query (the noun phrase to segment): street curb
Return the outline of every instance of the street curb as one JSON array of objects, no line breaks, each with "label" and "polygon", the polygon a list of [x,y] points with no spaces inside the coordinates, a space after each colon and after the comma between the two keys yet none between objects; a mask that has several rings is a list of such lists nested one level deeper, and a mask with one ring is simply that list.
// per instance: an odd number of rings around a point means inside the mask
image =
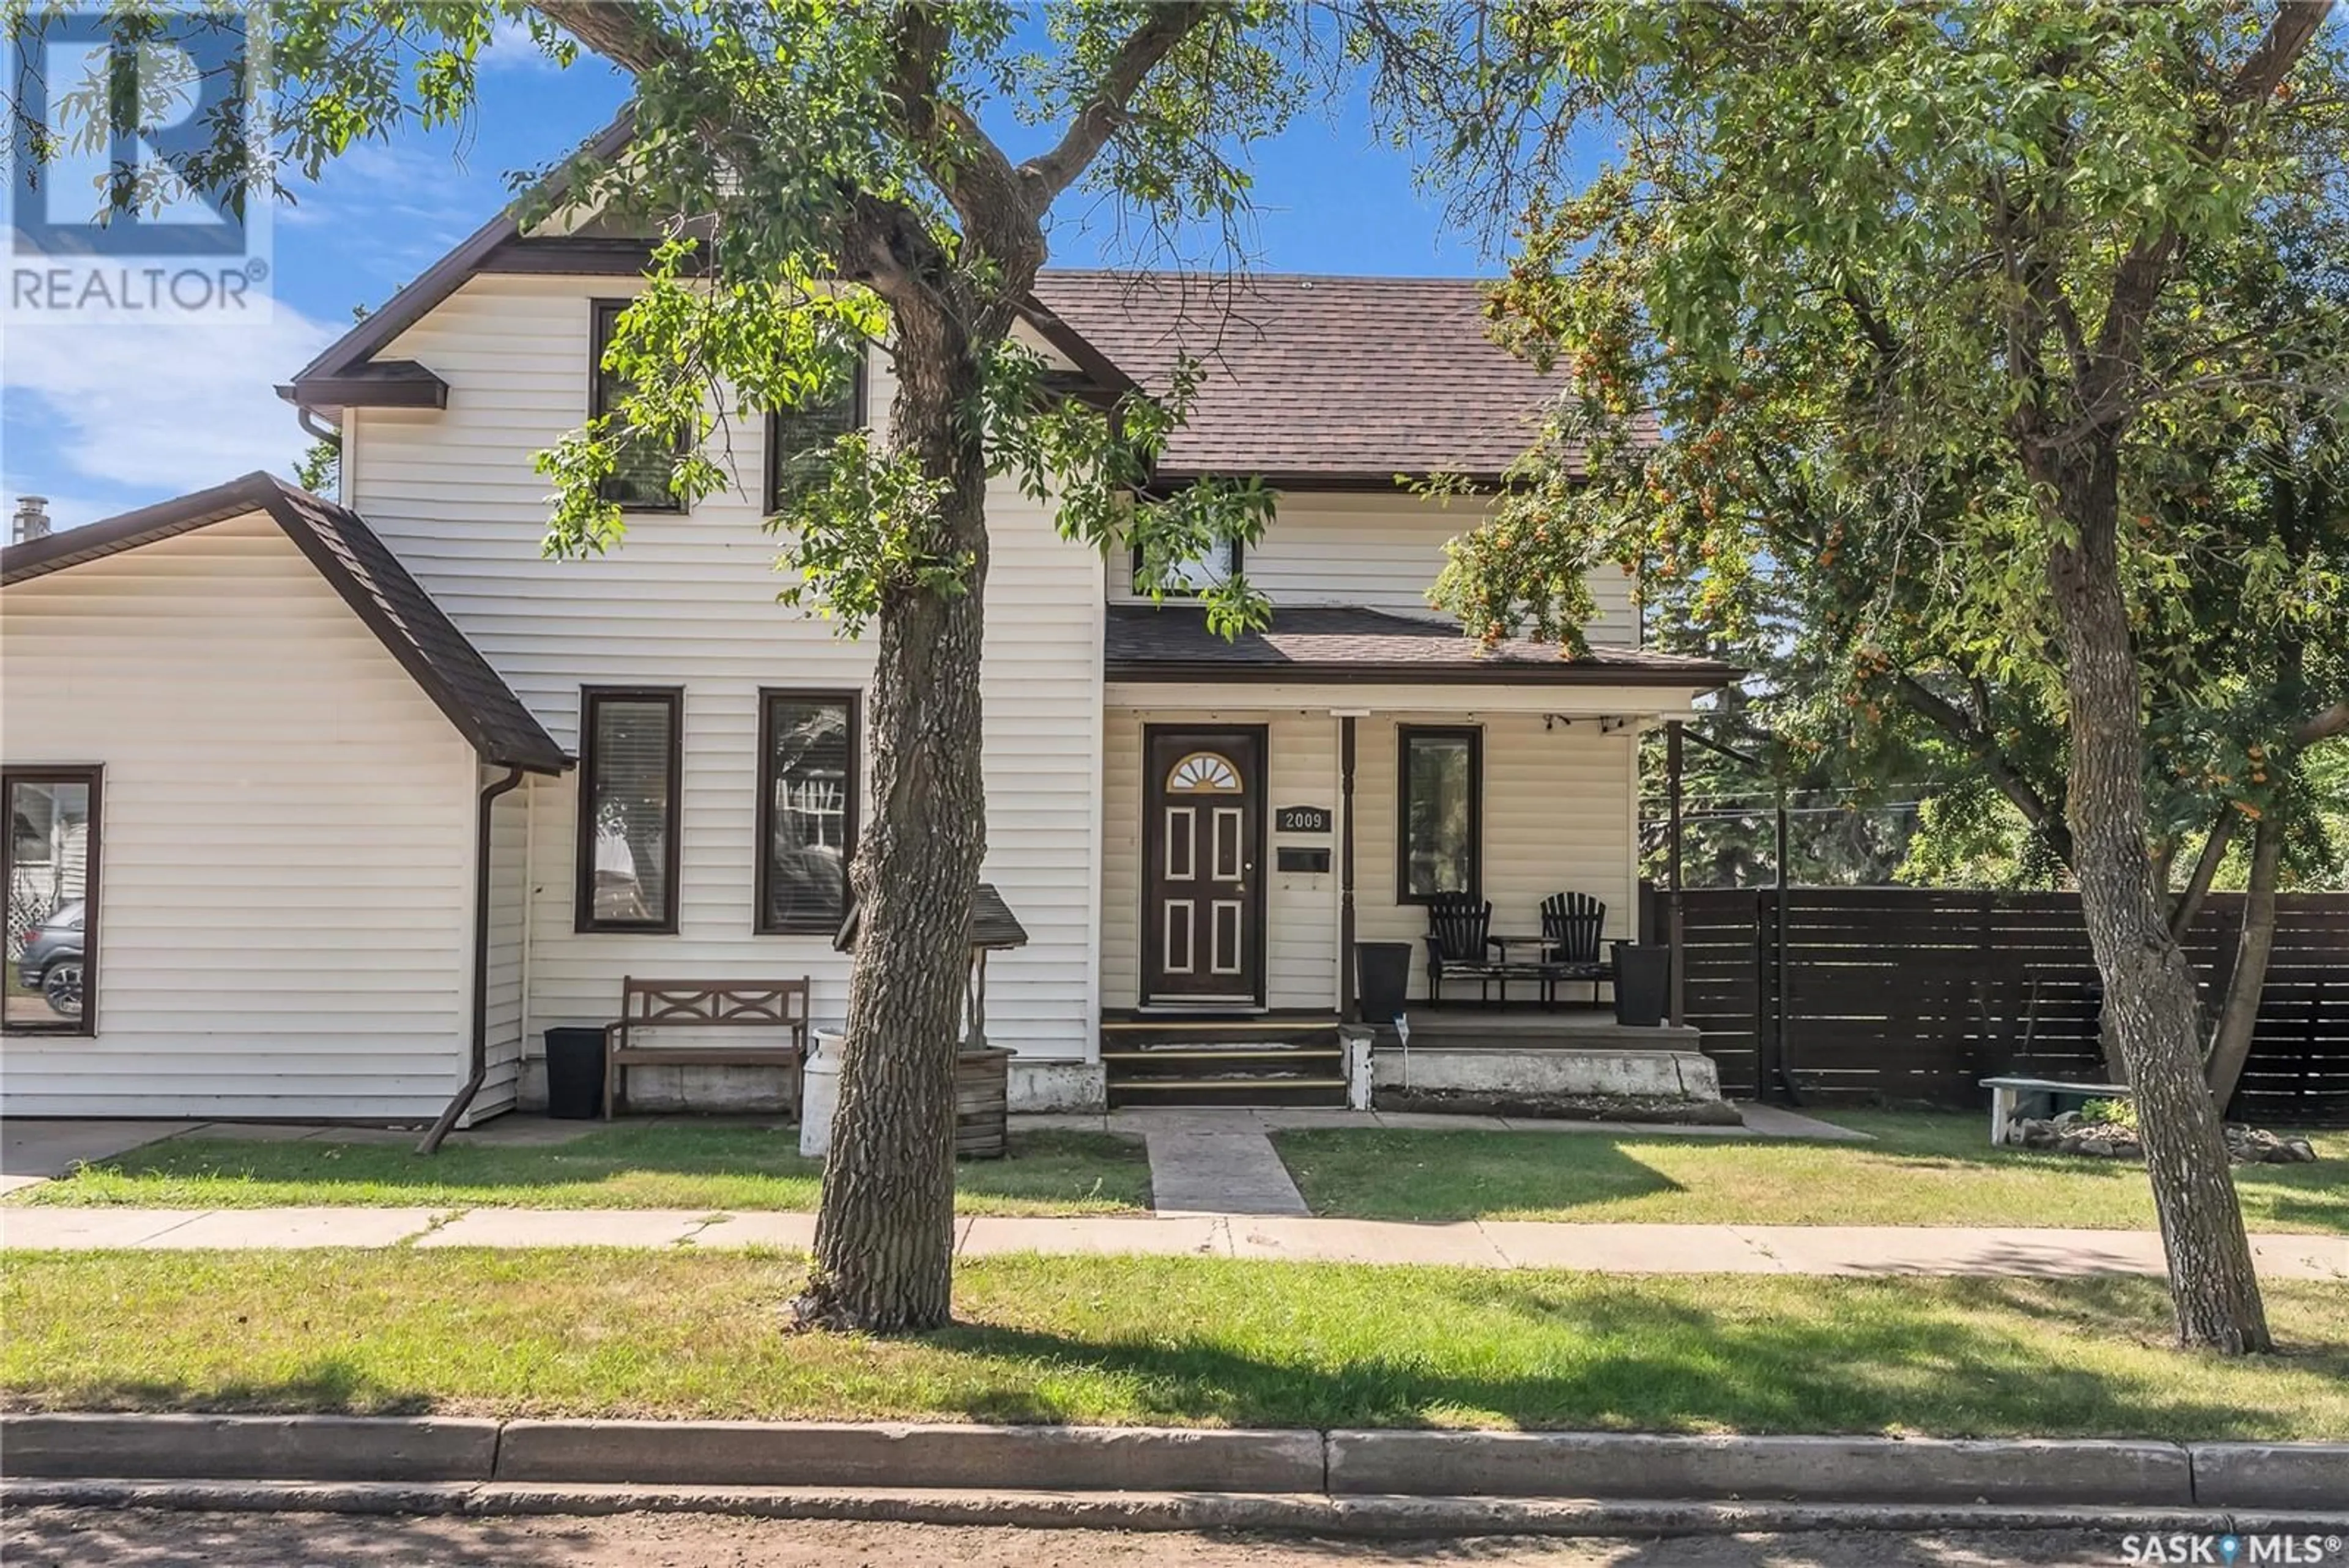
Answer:
[{"label": "street curb", "polygon": [[231,1480],[487,1481],[494,1478],[501,1424],[497,1420],[447,1417],[360,1417],[320,1415],[254,1416],[224,1415],[37,1413],[0,1416],[0,1476],[57,1478],[122,1476]]},{"label": "street curb", "polygon": [[515,1420],[505,1424],[493,1475],[499,1481],[718,1486],[961,1488],[1044,1488],[1058,1491],[1162,1490],[1272,1493],[1322,1490],[1326,1475],[1322,1435],[1313,1431],[904,1424]]},{"label": "street curb", "polygon": [[2349,1514],[2177,1509],[1666,1501],[1206,1493],[542,1485],[512,1483],[414,1485],[327,1482],[142,1481],[95,1480],[0,1481],[0,1503],[11,1509],[63,1506],[181,1511],[471,1517],[595,1516],[634,1512],[698,1513],[774,1519],[1164,1532],[1219,1530],[1392,1539],[1478,1535],[1652,1536],[1816,1531],[2092,1530],[2118,1533],[2261,1534],[2349,1530]]},{"label": "street curb", "polygon": [[[1652,1496],[1716,1501],[1761,1500],[1914,1504],[2010,1504],[2192,1506],[2198,1501],[2188,1451],[2177,1444],[2154,1441],[2037,1440],[1981,1441],[1806,1436],[1670,1436],[1630,1434],[1340,1430],[1329,1434],[1329,1490],[1335,1495],[1428,1493],[1525,1498]],[[2260,1499],[2282,1506],[2313,1506],[2302,1496]]]},{"label": "street curb", "polygon": [[2274,1444],[2211,1442],[2189,1444],[2196,1501],[2213,1506],[2323,1510],[2349,1507],[2349,1443],[2300,1443]]},{"label": "street curb", "polygon": [[2206,1443],[2077,1439],[1960,1440],[1838,1437],[1423,1430],[1334,1431],[898,1423],[488,1419],[285,1415],[33,1413],[0,1415],[0,1478],[9,1481],[382,1483],[554,1490],[570,1496],[603,1485],[640,1492],[742,1489],[843,1495],[858,1492],[1050,1495],[1067,1507],[1154,1494],[1308,1499],[1319,1513],[1371,1498],[1391,1511],[1411,1498],[1690,1505],[1875,1505],[1915,1509],[2015,1507],[2349,1511],[2349,1443]]}]

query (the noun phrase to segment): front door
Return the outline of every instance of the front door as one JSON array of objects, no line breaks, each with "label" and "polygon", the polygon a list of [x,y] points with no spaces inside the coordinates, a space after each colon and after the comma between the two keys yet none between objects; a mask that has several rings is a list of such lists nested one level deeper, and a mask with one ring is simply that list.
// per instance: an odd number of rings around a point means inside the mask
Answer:
[{"label": "front door", "polygon": [[1151,728],[1146,732],[1145,757],[1143,1001],[1150,1004],[1255,1005],[1262,1001],[1263,954],[1262,897],[1263,779],[1266,733],[1263,728]]}]

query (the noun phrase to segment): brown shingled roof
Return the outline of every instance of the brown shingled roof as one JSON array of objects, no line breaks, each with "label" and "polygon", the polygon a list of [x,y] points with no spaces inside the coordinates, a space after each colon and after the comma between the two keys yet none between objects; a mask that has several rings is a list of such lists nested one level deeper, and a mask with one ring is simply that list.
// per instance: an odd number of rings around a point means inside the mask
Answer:
[{"label": "brown shingled roof", "polygon": [[1482,311],[1486,284],[1472,279],[1255,275],[1236,279],[1191,275],[1048,270],[1035,286],[1037,300],[1124,372],[1154,391],[1164,389],[1179,355],[1200,359],[1205,381],[1186,425],[1174,434],[1158,469],[1166,479],[1253,472],[1289,486],[1388,486],[1395,475],[1455,472],[1489,484],[1534,441],[1540,415],[1559,383],[1489,341]]},{"label": "brown shingled roof", "polygon": [[1105,670],[1110,680],[1383,680],[1406,683],[1485,682],[1516,684],[1661,685],[1708,690],[1735,680],[1744,671],[1716,661],[1624,648],[1596,646],[1582,659],[1566,659],[1556,645],[1514,639],[1486,649],[1463,635],[1457,626],[1426,618],[1362,607],[1275,607],[1268,628],[1227,640],[1206,628],[1204,610],[1186,605],[1120,604],[1107,609]]},{"label": "brown shingled roof", "polygon": [[0,584],[13,585],[259,511],[270,516],[488,763],[551,774],[564,771],[572,762],[511,690],[357,514],[260,471],[210,489],[0,550]]}]

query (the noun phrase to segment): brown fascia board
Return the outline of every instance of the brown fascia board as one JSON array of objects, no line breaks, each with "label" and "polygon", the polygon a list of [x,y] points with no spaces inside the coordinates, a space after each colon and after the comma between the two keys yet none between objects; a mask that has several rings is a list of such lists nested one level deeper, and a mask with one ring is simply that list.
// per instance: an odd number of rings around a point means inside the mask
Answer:
[{"label": "brown fascia board", "polygon": [[1109,661],[1103,678],[1123,683],[1244,683],[1444,685],[1630,686],[1713,690],[1733,683],[1746,672],[1734,667],[1709,662],[1679,669],[1568,662],[1481,664],[1413,662],[1316,665],[1210,660]]},{"label": "brown fascia board", "polygon": [[[87,525],[0,549],[0,586],[12,586],[253,513],[266,514],[432,701],[486,763],[556,774],[572,763],[471,646],[354,513],[298,490],[262,470],[227,483]],[[409,628],[336,556],[298,509],[302,504],[327,508],[339,524],[365,536],[385,558],[377,575],[399,579],[393,588],[411,591],[417,603],[413,613],[438,624]],[[445,637],[448,647],[480,664],[480,673],[500,690],[520,717],[516,736],[500,737],[418,646],[419,633]]]},{"label": "brown fascia board", "polygon": [[[360,381],[374,357],[474,275],[483,273],[626,276],[641,275],[652,245],[647,241],[605,236],[524,236],[510,209],[485,223],[277,389],[280,396],[301,408],[446,406],[446,385],[434,404],[410,400],[407,387]],[[1085,373],[1097,400],[1106,403],[1137,389],[1132,379],[1032,296],[1019,304],[1018,312],[1050,344]],[[625,149],[633,132],[633,116],[626,109],[584,148],[582,157],[606,161]],[[573,167],[567,163],[541,188],[547,200],[558,199],[570,182]]]},{"label": "brown fascia board", "polygon": [[[518,236],[519,224],[510,209],[493,217],[303,368],[280,392],[300,407],[326,406],[309,396],[311,384],[348,377],[457,290],[501,244]],[[606,161],[625,148],[633,132],[633,114],[626,109],[574,156]],[[566,162],[540,189],[549,200],[558,199],[574,177],[574,163]]]}]

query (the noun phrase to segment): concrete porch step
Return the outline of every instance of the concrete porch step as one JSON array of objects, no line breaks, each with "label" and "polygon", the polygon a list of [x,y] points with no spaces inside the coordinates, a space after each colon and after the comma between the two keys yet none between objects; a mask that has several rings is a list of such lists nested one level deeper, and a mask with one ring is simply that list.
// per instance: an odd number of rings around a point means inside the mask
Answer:
[{"label": "concrete porch step", "polygon": [[1346,1104],[1346,1083],[1342,1076],[1259,1075],[1196,1075],[1181,1076],[1111,1079],[1106,1088],[1112,1110],[1145,1106],[1304,1106],[1340,1107]]}]

